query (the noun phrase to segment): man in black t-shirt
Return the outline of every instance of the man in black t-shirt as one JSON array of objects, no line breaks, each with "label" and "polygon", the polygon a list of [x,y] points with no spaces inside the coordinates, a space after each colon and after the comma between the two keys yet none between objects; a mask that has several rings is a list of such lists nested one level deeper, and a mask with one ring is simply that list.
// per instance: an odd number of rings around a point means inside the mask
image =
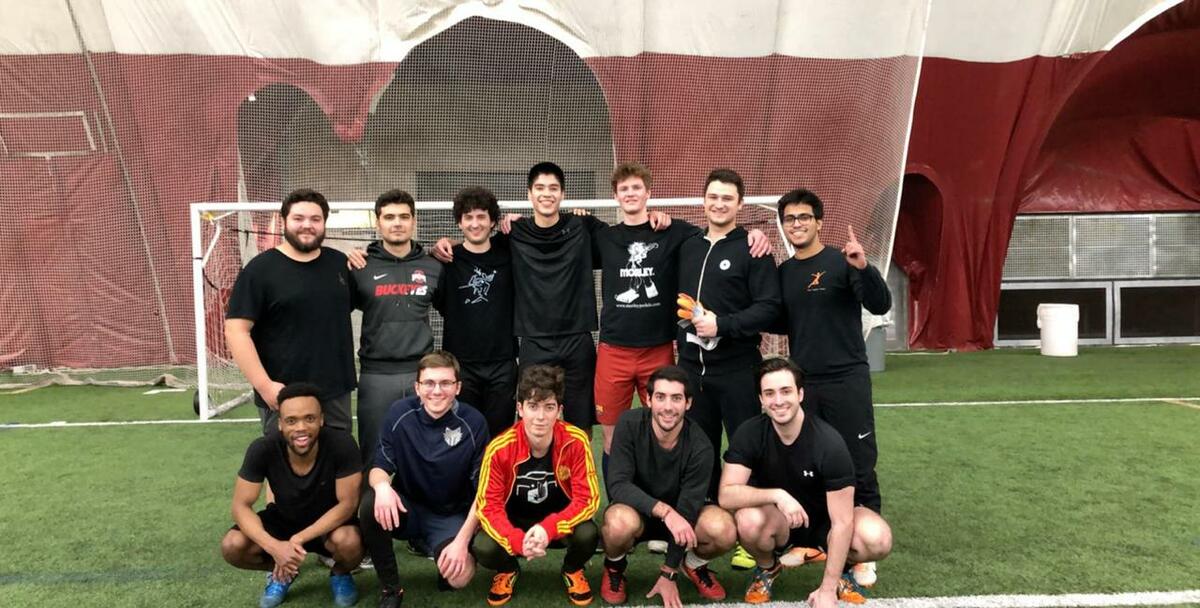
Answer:
[{"label": "man in black t-shirt", "polygon": [[611,503],[604,513],[601,532],[606,553],[604,574],[601,581],[601,596],[610,604],[620,604],[626,600],[626,555],[638,541],[664,540],[669,543],[665,563],[648,597],[660,594],[667,608],[679,605],[679,592],[674,580],[680,570],[695,584],[702,598],[719,601],[725,598],[725,591],[707,566],[708,561],[730,550],[736,542],[736,529],[731,514],[715,505],[705,505],[712,468],[712,446],[705,435],[684,415],[693,402],[686,371],[671,364],[654,371],[649,380],[650,396],[645,407],[627,412],[621,416],[614,434],[608,485]]},{"label": "man in black t-shirt", "polygon": [[284,243],[253,258],[239,274],[228,303],[225,325],[226,341],[236,364],[253,387],[264,433],[275,427],[278,407],[277,395],[286,383],[303,381],[316,383],[327,426],[347,431],[351,428],[350,393],[356,386],[352,333],[350,280],[345,255],[333,249],[322,247],[329,207],[323,194],[303,188],[289,193],[279,210],[284,222]]},{"label": "man in black t-shirt", "polygon": [[453,247],[453,260],[444,264],[434,304],[444,319],[443,348],[455,355],[461,366],[460,400],[476,407],[487,418],[490,435],[496,436],[513,424],[515,416],[514,398],[516,379],[516,340],[513,335],[513,280],[508,238],[503,235],[491,235],[499,217],[499,208],[495,195],[484,187],[462,189],[454,198],[453,214],[464,237],[464,242]]},{"label": "man in black t-shirt", "polygon": [[[868,263],[862,245],[857,241],[852,227],[848,225],[848,241],[840,251],[822,244],[820,234],[823,223],[823,203],[817,195],[807,190],[797,189],[787,193],[777,202],[778,214],[786,237],[795,249],[794,256],[779,266],[779,273],[784,309],[780,330],[788,335],[790,357],[805,373],[805,411],[826,421],[840,433],[850,452],[856,472],[855,502],[880,513],[882,502],[876,466],[878,456],[877,437],[873,411],[871,378],[862,329],[862,307],[877,315],[885,314],[891,308],[891,295],[880,272]],[[876,577],[874,563],[860,563],[855,570],[856,581],[865,586],[873,585]]]},{"label": "man in black t-shirt", "polygon": [[854,469],[848,450],[837,431],[817,417],[805,414],[800,405],[804,397],[802,371],[788,359],[776,357],[763,360],[756,371],[763,413],[745,422],[731,439],[720,484],[720,506],[734,512],[740,543],[757,561],[744,599],[749,603],[770,602],[773,582],[785,565],[802,565],[804,557],[788,549],[815,547],[824,550],[827,557],[822,584],[807,599],[814,608],[832,608],[840,600],[855,603],[865,602],[865,591],[851,575],[850,564],[883,559],[891,551],[891,531],[886,521],[871,509],[854,506]]},{"label": "man in black t-shirt", "polygon": [[[357,445],[347,432],[324,428],[317,386],[305,383],[292,383],[279,391],[278,429],[250,443],[235,483],[232,506],[235,525],[225,534],[220,547],[225,561],[239,568],[270,571],[259,606],[269,608],[281,604],[309,551],[334,559],[329,580],[337,605],[352,606],[357,600],[357,590],[350,572],[362,561],[363,546],[357,523],[353,518],[358,501],[363,471]],[[252,509],[260,495],[264,480],[269,481],[275,500],[257,513]]]}]

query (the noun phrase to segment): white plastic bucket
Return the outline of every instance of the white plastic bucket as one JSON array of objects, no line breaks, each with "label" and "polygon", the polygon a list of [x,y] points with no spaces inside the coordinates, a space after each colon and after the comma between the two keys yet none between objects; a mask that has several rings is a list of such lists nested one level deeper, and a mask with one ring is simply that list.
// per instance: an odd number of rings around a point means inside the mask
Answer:
[{"label": "white plastic bucket", "polygon": [[1046,356],[1069,357],[1077,356],[1079,308],[1077,304],[1054,304],[1044,303],[1037,306],[1037,324],[1040,330],[1041,354]]}]

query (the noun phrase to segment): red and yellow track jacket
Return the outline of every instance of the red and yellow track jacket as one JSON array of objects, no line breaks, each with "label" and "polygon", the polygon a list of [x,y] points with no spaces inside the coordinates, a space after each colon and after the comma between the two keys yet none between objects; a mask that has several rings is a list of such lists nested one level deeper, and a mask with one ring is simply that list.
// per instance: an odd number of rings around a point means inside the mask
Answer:
[{"label": "red and yellow track jacket", "polygon": [[[504,508],[510,496],[519,465],[530,458],[530,446],[521,420],[495,438],[487,446],[481,464],[477,497],[477,513],[482,529],[511,555],[521,555],[525,531],[512,525]],[[539,523],[546,531],[551,542],[569,534],[574,527],[592,518],[598,510],[600,496],[596,471],[588,437],[580,428],[558,421],[554,425],[551,461],[557,483],[570,501],[566,509],[549,515]]]}]

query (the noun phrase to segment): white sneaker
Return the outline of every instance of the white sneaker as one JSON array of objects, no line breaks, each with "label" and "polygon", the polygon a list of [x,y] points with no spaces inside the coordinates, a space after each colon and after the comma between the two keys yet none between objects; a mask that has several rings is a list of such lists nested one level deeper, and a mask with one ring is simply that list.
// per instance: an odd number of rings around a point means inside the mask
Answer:
[{"label": "white sneaker", "polygon": [[863,587],[870,588],[877,582],[876,566],[876,562],[865,562],[863,563],[855,564],[852,569],[853,574],[856,582]]},{"label": "white sneaker", "polygon": [[668,549],[668,544],[666,541],[658,540],[651,540],[646,543],[648,551],[653,554],[665,554]]},{"label": "white sneaker", "polygon": [[328,568],[332,568],[335,564],[335,560],[332,558],[318,553],[316,556],[317,561],[322,565]]}]

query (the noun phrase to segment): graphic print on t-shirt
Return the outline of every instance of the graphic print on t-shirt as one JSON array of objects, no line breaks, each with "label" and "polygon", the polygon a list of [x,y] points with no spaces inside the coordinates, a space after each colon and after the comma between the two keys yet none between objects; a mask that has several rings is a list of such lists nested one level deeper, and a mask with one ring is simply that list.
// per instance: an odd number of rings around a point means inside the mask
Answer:
[{"label": "graphic print on t-shirt", "polygon": [[514,493],[521,497],[530,504],[540,504],[546,501],[553,490],[557,489],[557,482],[552,472],[545,470],[534,470],[517,476]]},{"label": "graphic print on t-shirt", "polygon": [[627,250],[629,258],[624,268],[620,269],[620,278],[629,280],[629,288],[613,297],[622,304],[630,304],[637,300],[644,291],[647,298],[656,298],[659,292],[653,279],[654,267],[643,267],[649,252],[658,247],[658,243],[648,243],[638,241],[630,243]]},{"label": "graphic print on t-shirt", "polygon": [[497,272],[493,270],[489,273],[485,273],[478,267],[474,267],[472,276],[466,284],[459,287],[460,290],[466,289],[470,289],[471,293],[465,298],[464,303],[473,304],[488,301],[488,295]]}]

